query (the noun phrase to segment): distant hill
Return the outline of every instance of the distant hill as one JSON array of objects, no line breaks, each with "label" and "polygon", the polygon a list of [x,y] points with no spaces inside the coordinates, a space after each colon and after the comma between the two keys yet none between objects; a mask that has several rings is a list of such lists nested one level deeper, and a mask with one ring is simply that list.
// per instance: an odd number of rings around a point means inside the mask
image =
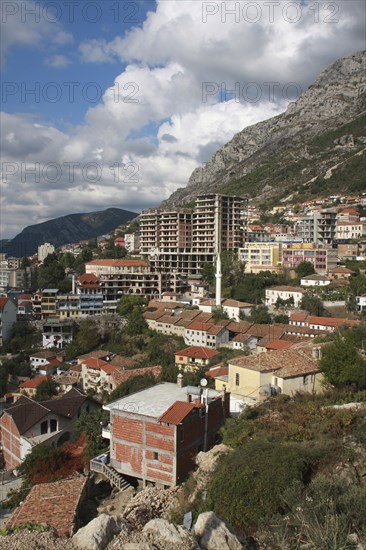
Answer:
[{"label": "distant hill", "polygon": [[25,228],[17,235],[12,239],[6,242],[2,241],[0,245],[0,252],[5,252],[12,256],[19,257],[28,256],[36,253],[38,245],[48,242],[57,247],[70,243],[91,239],[110,232],[120,225],[124,224],[137,217],[137,213],[117,208],[109,208],[108,210],[86,213],[72,214],[53,219],[42,223],[29,226]]},{"label": "distant hill", "polygon": [[169,207],[191,204],[197,194],[211,192],[252,196],[263,207],[275,204],[282,200],[301,201],[312,197],[346,192],[356,194],[366,190],[366,51],[349,55],[337,61],[321,73],[315,83],[310,86],[297,101],[290,104],[284,113],[246,128],[234,136],[232,140],[217,151],[205,166],[194,170],[186,187],[177,190],[162,206]]}]

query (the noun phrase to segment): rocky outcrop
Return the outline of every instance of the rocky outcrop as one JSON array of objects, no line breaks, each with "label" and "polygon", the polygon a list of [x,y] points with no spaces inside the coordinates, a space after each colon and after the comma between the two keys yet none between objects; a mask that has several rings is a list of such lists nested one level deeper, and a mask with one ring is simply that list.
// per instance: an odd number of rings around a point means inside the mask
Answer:
[{"label": "rocky outcrop", "polygon": [[213,512],[206,512],[199,515],[196,523],[194,527],[194,532],[198,540],[200,546],[202,550],[242,550],[244,547],[235,535],[231,532],[223,521]]},{"label": "rocky outcrop", "polygon": [[75,546],[83,550],[104,550],[114,536],[120,533],[128,534],[131,530],[131,528],[128,522],[120,516],[112,516],[105,514],[101,514],[95,518],[84,527],[78,530],[76,534],[72,537],[72,541]]},{"label": "rocky outcrop", "polygon": [[201,192],[219,192],[233,182],[262,169],[258,185],[247,186],[244,191],[264,198],[273,196],[302,182],[309,181],[314,174],[325,174],[328,168],[349,155],[364,148],[364,136],[347,135],[335,143],[324,157],[324,149],[317,154],[308,150],[311,140],[358,118],[366,110],[366,52],[359,52],[338,60],[322,72],[314,84],[310,86],[296,102],[290,103],[286,111],[280,115],[246,128],[234,136],[232,140],[217,151],[204,167],[193,170],[186,188],[179,189],[161,206],[175,206],[190,202]]},{"label": "rocky outcrop", "polygon": [[159,519],[154,519],[147,523],[143,529],[143,534],[151,534],[155,540],[159,540],[183,550],[184,548],[191,549],[196,547],[195,541],[189,533],[183,527],[174,525],[166,520],[161,518]]}]

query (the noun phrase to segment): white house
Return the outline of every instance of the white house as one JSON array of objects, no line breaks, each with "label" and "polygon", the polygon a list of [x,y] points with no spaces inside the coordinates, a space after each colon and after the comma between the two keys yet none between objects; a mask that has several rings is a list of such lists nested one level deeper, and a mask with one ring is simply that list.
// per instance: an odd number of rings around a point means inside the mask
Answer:
[{"label": "white house", "polygon": [[193,346],[200,346],[209,347],[217,349],[222,345],[229,342],[229,331],[224,327],[215,325],[211,323],[206,323],[194,321],[184,329],[184,338],[186,345]]},{"label": "white house", "polygon": [[356,303],[357,309],[359,312],[366,311],[366,294],[365,294],[361,296],[356,296]]},{"label": "white house", "polygon": [[[249,315],[254,305],[250,303],[242,302],[237,300],[231,299],[223,299],[221,303],[222,310],[227,314],[229,318],[236,321],[240,321],[240,314]],[[206,299],[208,300],[196,301],[192,305],[198,305],[199,309],[204,312],[209,313],[213,313],[217,307],[215,299]]]},{"label": "white house", "polygon": [[318,274],[314,274],[301,278],[301,286],[313,287],[314,286],[326,286],[330,284],[330,279],[324,275]]},{"label": "white house", "polygon": [[265,295],[266,305],[270,306],[274,306],[279,298],[284,301],[293,299],[293,307],[299,307],[302,299],[304,295],[304,291],[302,288],[282,285],[284,286],[277,286],[271,287],[266,289]]}]

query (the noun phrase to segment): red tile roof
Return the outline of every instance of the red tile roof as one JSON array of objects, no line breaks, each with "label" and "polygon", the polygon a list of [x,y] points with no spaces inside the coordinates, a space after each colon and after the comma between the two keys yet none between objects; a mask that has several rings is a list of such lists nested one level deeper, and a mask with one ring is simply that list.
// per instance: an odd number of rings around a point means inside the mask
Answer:
[{"label": "red tile roof", "polygon": [[266,344],[265,348],[268,350],[277,350],[286,349],[290,348],[293,344],[292,342],[284,340],[273,339]]},{"label": "red tile roof", "polygon": [[290,321],[299,322],[304,322],[307,320],[308,316],[308,314],[304,313],[291,313],[289,319]]},{"label": "red tile roof", "polygon": [[320,325],[334,327],[338,327],[344,325],[354,326],[359,324],[359,320],[353,320],[341,318],[320,317],[316,316],[309,316],[308,321],[309,324]]},{"label": "red tile roof", "polygon": [[209,378],[213,379],[217,377],[226,376],[229,374],[229,369],[230,368],[221,366],[222,367],[214,367],[210,369],[211,370],[205,372],[205,376]]},{"label": "red tile roof", "polygon": [[209,348],[198,346],[191,346],[175,353],[175,356],[179,356],[196,358],[205,359],[209,359],[219,354],[220,353],[216,351]]},{"label": "red tile roof", "polygon": [[186,417],[191,413],[193,409],[198,408],[202,408],[203,405],[195,403],[189,402],[185,402],[177,401],[168,408],[158,420],[158,422],[164,422],[164,423],[177,425],[181,424]]},{"label": "red tile roof", "polygon": [[51,380],[50,376],[45,375],[41,375],[23,382],[19,387],[22,389],[34,389],[38,387],[42,382]]},{"label": "red tile roof", "polygon": [[102,367],[109,366],[109,363],[101,359],[93,357],[91,357],[82,361],[82,365],[86,365],[87,369],[101,370]]},{"label": "red tile roof", "polygon": [[187,329],[191,330],[202,331],[207,331],[213,327],[213,324],[209,323],[207,323],[196,321],[194,321],[188,325],[187,328]]},{"label": "red tile roof", "polygon": [[25,523],[42,524],[46,524],[55,529],[59,537],[71,536],[74,533],[76,514],[80,499],[83,493],[87,478],[83,476],[77,476],[72,478],[50,483],[38,484],[33,487],[23,503],[14,512],[10,518],[6,523],[7,527],[13,528]]},{"label": "red tile roof", "polygon": [[158,378],[161,372],[162,366],[155,366],[153,367],[149,367],[134,369],[120,371],[116,369],[116,372],[113,373],[113,377],[115,381],[118,385],[133,377],[149,373],[151,373],[156,380]]}]

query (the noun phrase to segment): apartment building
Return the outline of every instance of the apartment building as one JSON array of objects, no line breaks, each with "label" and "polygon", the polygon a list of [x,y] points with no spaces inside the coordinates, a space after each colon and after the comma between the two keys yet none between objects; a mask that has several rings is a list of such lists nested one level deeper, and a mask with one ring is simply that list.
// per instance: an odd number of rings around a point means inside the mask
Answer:
[{"label": "apartment building", "polygon": [[53,253],[55,252],[55,248],[52,244],[48,243],[44,243],[44,244],[38,246],[38,260],[39,262],[43,262],[48,255]]},{"label": "apartment building", "polygon": [[239,258],[245,265],[245,273],[258,273],[262,271],[266,271],[277,272],[281,270],[281,265],[282,243],[276,242],[249,242],[239,249]]},{"label": "apartment building", "polygon": [[332,209],[326,209],[315,212],[313,215],[300,217],[295,224],[294,228],[296,236],[301,239],[305,243],[315,243],[319,245],[332,245],[336,237],[337,211]]},{"label": "apartment building", "polygon": [[194,209],[179,208],[170,210],[152,209],[142,212],[140,219],[140,250],[142,255],[148,258],[154,268],[164,273],[172,275],[174,292],[179,290],[179,277],[200,277],[202,263],[213,262],[215,255],[220,251],[240,248],[244,241],[246,222],[247,200],[241,197],[212,194],[197,196]]},{"label": "apartment building", "polygon": [[345,240],[358,239],[366,236],[366,222],[362,222],[358,221],[359,222],[338,222],[336,228],[336,236],[337,240]]},{"label": "apartment building", "polygon": [[103,313],[115,313],[118,301],[123,295],[130,294],[134,294],[144,296],[151,299],[155,297],[161,296],[164,291],[168,290],[168,276],[153,269],[149,262],[141,260],[123,260],[101,259],[86,263],[85,270],[87,275],[93,274],[99,282],[99,287],[103,297]]},{"label": "apartment building", "polygon": [[15,289],[19,290],[27,288],[28,284],[28,280],[30,276],[30,273],[23,269],[14,267],[10,267],[6,265],[0,265],[0,291],[4,291],[8,289]]},{"label": "apartment building", "polygon": [[295,269],[301,262],[305,261],[310,263],[313,265],[316,272],[323,273],[337,265],[337,250],[329,247],[319,247],[312,243],[284,243],[282,246],[282,267],[285,269]]},{"label": "apartment building", "polygon": [[79,296],[80,302],[80,316],[96,315],[100,315],[103,309],[103,295],[99,280],[94,273],[85,273],[79,277],[76,291]]},{"label": "apartment building", "polygon": [[134,233],[127,234],[127,232],[124,237],[125,239],[125,246],[126,250],[130,253],[138,253],[140,248],[140,238],[138,234]]}]

